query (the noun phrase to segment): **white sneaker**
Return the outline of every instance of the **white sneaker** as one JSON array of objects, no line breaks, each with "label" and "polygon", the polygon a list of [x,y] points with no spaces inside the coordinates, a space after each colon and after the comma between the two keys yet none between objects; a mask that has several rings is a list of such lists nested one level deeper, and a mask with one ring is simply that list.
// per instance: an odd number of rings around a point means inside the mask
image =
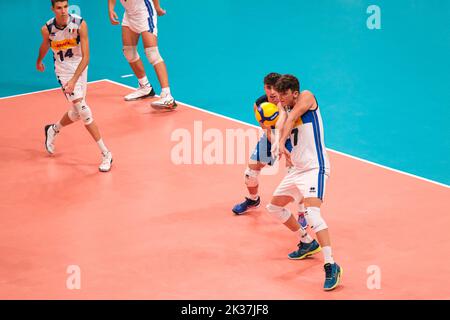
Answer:
[{"label": "white sneaker", "polygon": [[124,99],[127,101],[131,101],[140,99],[153,96],[155,95],[155,92],[153,88],[149,83],[148,85],[142,86],[141,86],[135,91],[125,96]]},{"label": "white sneaker", "polygon": [[110,171],[113,159],[112,158],[112,153],[108,151],[106,154],[103,154],[102,152],[102,161],[99,167],[99,171],[103,172],[107,172]]},{"label": "white sneaker", "polygon": [[174,99],[170,94],[162,93],[161,92],[160,99],[155,101],[151,102],[151,106],[156,109],[170,109],[172,110],[176,108],[178,106],[177,105]]},{"label": "white sneaker", "polygon": [[60,133],[54,129],[54,125],[52,124],[45,126],[45,145],[46,149],[49,154],[53,154],[54,152],[54,141],[57,133]]}]

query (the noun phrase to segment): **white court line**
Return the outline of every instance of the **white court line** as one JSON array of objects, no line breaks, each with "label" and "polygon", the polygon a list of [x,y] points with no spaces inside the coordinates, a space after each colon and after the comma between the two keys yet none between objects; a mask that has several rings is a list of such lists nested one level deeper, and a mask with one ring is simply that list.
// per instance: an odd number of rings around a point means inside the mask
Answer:
[{"label": "white court line", "polygon": [[135,75],[133,74],[128,74],[126,75],[122,75],[121,78],[125,78],[132,77]]},{"label": "white court line", "polygon": [[[425,178],[409,173],[392,168],[383,165],[364,159],[354,156],[338,151],[328,148],[326,149],[337,154],[357,160],[372,165],[388,170],[405,175],[418,179],[431,183],[438,185],[443,187],[450,188],[450,186],[436,181]],[[187,104],[183,102],[179,101],[182,104],[190,108],[197,110],[219,117],[241,124],[259,129],[260,127],[256,125],[247,123],[236,119],[232,118],[213,112],[206,110]],[[119,85],[127,88],[134,89],[136,88],[108,79],[105,79],[105,81]]]},{"label": "white court line", "polygon": [[[427,182],[440,186],[447,188],[450,188],[449,185],[432,180],[409,173],[382,165],[371,161],[347,154],[342,152],[328,148],[326,149],[330,151],[340,155],[354,159],[359,161],[401,174],[414,178]],[[241,124],[259,129],[260,127],[256,125],[247,123],[236,119],[232,118],[210,111],[199,108],[179,101],[182,104],[190,108],[206,113],[222,118]],[[58,87],[57,88],[42,90],[21,94],[4,97],[0,97],[0,100],[33,94],[55,90],[59,90],[62,88]],[[90,81],[87,83],[94,83],[103,81],[115,84],[124,87],[131,89],[135,89],[137,88],[108,79],[102,79],[100,80]]]}]

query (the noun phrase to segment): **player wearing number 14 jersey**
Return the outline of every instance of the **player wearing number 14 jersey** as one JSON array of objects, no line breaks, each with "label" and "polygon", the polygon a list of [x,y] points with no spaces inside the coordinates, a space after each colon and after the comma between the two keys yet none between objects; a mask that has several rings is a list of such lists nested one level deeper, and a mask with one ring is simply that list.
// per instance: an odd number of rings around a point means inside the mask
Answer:
[{"label": "player wearing number 14 jersey", "polygon": [[54,68],[58,80],[68,101],[71,102],[71,109],[63,115],[59,122],[45,126],[45,146],[48,153],[53,154],[55,137],[62,128],[78,120],[82,120],[86,128],[96,142],[102,153],[102,161],[99,167],[99,171],[106,172],[110,170],[112,162],[112,155],[105,145],[102,139],[98,128],[93,118],[92,111],[86,102],[87,76],[87,72],[89,60],[89,50],[87,24],[82,18],[76,15],[68,13],[68,0],[51,0],[52,7],[55,17],[47,21],[41,30],[43,38],[35,68],[42,72],[46,69],[42,61],[50,48],[53,52]]}]

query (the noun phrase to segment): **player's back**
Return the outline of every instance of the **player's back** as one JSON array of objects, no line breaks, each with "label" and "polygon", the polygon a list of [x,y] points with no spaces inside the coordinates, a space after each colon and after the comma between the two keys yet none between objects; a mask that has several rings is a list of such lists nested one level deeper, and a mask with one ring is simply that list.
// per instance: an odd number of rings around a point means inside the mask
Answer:
[{"label": "player's back", "polygon": [[321,169],[325,173],[329,173],[330,169],[330,165],[324,142],[324,135],[322,118],[320,113],[319,106],[316,98],[316,108],[313,110],[309,110],[300,117],[296,122],[290,136],[293,148],[291,154],[291,158],[292,162],[297,169],[301,171],[307,171],[313,169]]},{"label": "player's back", "polygon": [[79,31],[83,18],[74,14],[70,14],[68,24],[63,28],[58,27],[56,23],[55,17],[47,21],[46,25],[49,35],[50,46],[53,52],[56,73],[74,73],[82,58],[82,54],[80,42],[80,36]]}]

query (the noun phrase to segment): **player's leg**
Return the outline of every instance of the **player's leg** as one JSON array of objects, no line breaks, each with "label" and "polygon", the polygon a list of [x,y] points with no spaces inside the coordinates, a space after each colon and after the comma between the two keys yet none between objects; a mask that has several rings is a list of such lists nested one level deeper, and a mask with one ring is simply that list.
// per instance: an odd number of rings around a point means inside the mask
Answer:
[{"label": "player's leg", "polygon": [[152,11],[149,15],[149,17],[146,21],[146,31],[141,32],[142,39],[144,46],[145,53],[149,61],[153,66],[161,87],[160,99],[156,101],[152,102],[152,106],[158,108],[175,108],[177,105],[173,97],[172,97],[169,84],[167,68],[165,63],[159,52],[157,34],[157,18],[156,11]]},{"label": "player's leg", "polygon": [[106,172],[111,169],[112,159],[112,153],[108,149],[104,143],[97,125],[95,121],[91,110],[89,106],[86,102],[87,80],[87,68],[80,77],[75,86],[73,93],[70,97],[74,109],[78,114],[80,118],[84,124],[86,128],[92,137],[96,142],[102,154],[102,161],[99,167],[99,171]]},{"label": "player's leg", "polygon": [[[45,133],[45,145],[46,149],[49,154],[53,154],[55,150],[54,141],[55,143],[56,136],[60,131],[64,127],[73,123],[77,121],[81,118],[80,117],[77,111],[71,105],[71,109],[63,115],[59,121],[55,123],[46,125],[44,129]],[[56,74],[59,83],[61,87],[71,79],[73,75],[71,74]],[[68,94],[64,93],[66,97],[69,102],[73,100],[74,96],[73,94]]]},{"label": "player's leg", "polygon": [[267,164],[261,162],[250,159],[248,166],[244,174],[245,178],[245,182],[248,192],[248,197],[245,197],[244,201],[235,205],[232,210],[236,215],[241,215],[247,212],[248,210],[259,207],[260,203],[260,198],[258,194],[259,182],[259,176],[261,171],[265,166]]},{"label": "player's leg", "polygon": [[331,240],[328,227],[321,214],[321,208],[327,177],[321,170],[314,170],[304,175],[305,187],[303,191],[307,195],[304,200],[304,204],[306,208],[305,218],[313,231],[314,231],[321,246],[324,257],[325,280],[324,285],[324,290],[331,290],[337,287],[340,281],[342,274],[342,268],[334,261],[331,244]]},{"label": "player's leg", "polygon": [[155,95],[154,89],[152,87],[146,75],[145,69],[142,60],[141,60],[137,50],[137,46],[139,38],[139,34],[131,30],[129,26],[122,26],[122,33],[123,53],[133,71],[137,78],[139,83],[139,88],[135,91],[125,96],[125,100],[128,101],[136,100]]},{"label": "player's leg", "polygon": [[62,118],[57,122],[53,124],[49,124],[45,126],[45,145],[46,149],[49,154],[53,154],[55,150],[54,143],[57,135],[63,127],[71,124],[79,119],[79,115],[72,109],[64,114]]},{"label": "player's leg", "polygon": [[244,180],[249,194],[244,201],[235,205],[232,210],[236,215],[242,215],[250,209],[259,207],[260,203],[260,198],[258,194],[259,184],[259,176],[263,168],[267,165],[271,165],[274,161],[271,155],[271,145],[265,133],[258,142],[249,160],[248,165],[244,173]]}]

